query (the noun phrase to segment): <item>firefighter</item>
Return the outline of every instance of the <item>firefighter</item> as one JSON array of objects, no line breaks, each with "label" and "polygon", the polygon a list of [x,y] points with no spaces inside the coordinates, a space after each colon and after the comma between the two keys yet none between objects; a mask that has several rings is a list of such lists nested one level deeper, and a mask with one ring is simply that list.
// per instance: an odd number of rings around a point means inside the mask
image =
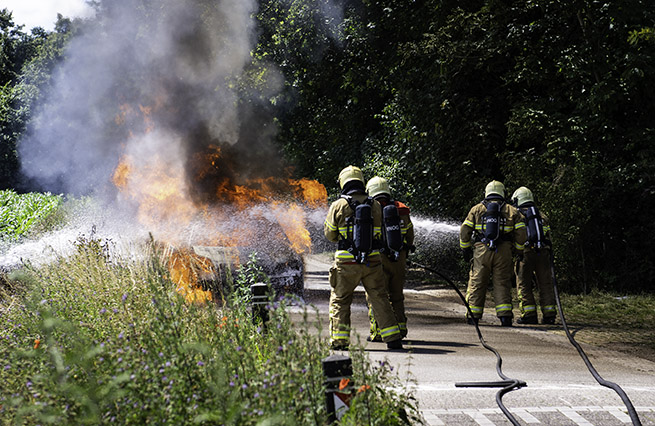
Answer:
[{"label": "firefighter", "polygon": [[341,197],[331,204],[324,224],[324,234],[329,241],[337,243],[334,263],[329,272],[329,280],[331,288],[330,303],[330,320],[331,348],[337,350],[344,350],[348,348],[350,336],[350,308],[355,288],[362,281],[367,296],[379,325],[381,337],[389,349],[402,349],[401,335],[386,289],[379,248],[374,248],[374,239],[379,239],[381,228],[381,208],[379,203],[366,195],[363,174],[358,167],[348,166],[339,173],[339,183],[341,190]]},{"label": "firefighter", "polygon": [[550,265],[550,255],[551,247],[549,222],[547,217],[537,209],[532,192],[527,187],[519,187],[511,197],[512,204],[517,207],[523,216],[527,235],[523,256],[518,256],[515,266],[515,270],[517,278],[517,289],[521,316],[516,322],[520,324],[538,324],[538,317],[534,291],[535,283],[538,290],[543,324],[554,324],[556,316],[555,296]]},{"label": "firefighter", "polygon": [[[407,318],[405,313],[404,298],[403,292],[406,278],[406,262],[408,251],[413,251],[414,235],[413,225],[410,218],[410,209],[402,202],[391,199],[391,192],[388,182],[383,178],[376,176],[368,181],[366,187],[368,195],[380,203],[383,210],[382,219],[382,236],[383,244],[381,259],[390,301],[403,338],[407,337]],[[369,308],[369,315],[371,322],[369,341],[381,341],[378,324]]]},{"label": "firefighter", "polygon": [[518,210],[505,202],[505,188],[501,182],[493,180],[485,187],[485,198],[479,203],[472,207],[460,229],[460,245],[465,259],[471,263],[466,298],[473,315],[472,319],[467,312],[467,323],[476,324],[483,314],[488,283],[491,275],[493,282],[493,292],[496,314],[503,326],[512,326],[513,315],[511,294],[512,284],[513,251],[522,253],[526,239],[525,224]]}]

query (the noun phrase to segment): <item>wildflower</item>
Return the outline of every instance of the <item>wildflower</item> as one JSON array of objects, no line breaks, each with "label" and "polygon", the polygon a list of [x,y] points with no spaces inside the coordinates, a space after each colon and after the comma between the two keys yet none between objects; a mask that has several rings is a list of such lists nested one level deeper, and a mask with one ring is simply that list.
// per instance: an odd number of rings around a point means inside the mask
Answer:
[{"label": "wildflower", "polygon": [[171,366],[171,362],[169,361],[168,360],[165,364],[166,367],[170,367]]},{"label": "wildflower", "polygon": [[247,384],[243,384],[242,387],[242,389],[247,389],[248,388]]},{"label": "wildflower", "polygon": [[198,360],[197,365],[201,367],[204,366],[204,362],[203,361],[199,361]]},{"label": "wildflower", "polygon": [[340,380],[339,385],[339,390],[343,390],[344,389],[349,385],[350,381],[350,379],[348,378],[344,378]]},{"label": "wildflower", "polygon": [[236,349],[237,352],[242,350],[242,347],[241,346],[237,346]]},{"label": "wildflower", "polygon": [[99,312],[101,314],[103,314],[107,312],[106,308],[102,308]]},{"label": "wildflower", "polygon": [[122,333],[121,331],[118,336],[119,339],[123,339],[124,335],[123,331]]},{"label": "wildflower", "polygon": [[34,349],[38,349],[41,343],[40,339],[36,338],[38,339],[35,339],[33,347]]},{"label": "wildflower", "polygon": [[123,294],[122,297],[122,302],[125,302],[128,296],[126,295],[128,294]]},{"label": "wildflower", "polygon": [[365,384],[359,387],[357,392],[360,393],[366,391],[370,389],[370,386]]},{"label": "wildflower", "polygon": [[235,385],[233,381],[230,381],[229,384],[230,387],[234,387]]}]

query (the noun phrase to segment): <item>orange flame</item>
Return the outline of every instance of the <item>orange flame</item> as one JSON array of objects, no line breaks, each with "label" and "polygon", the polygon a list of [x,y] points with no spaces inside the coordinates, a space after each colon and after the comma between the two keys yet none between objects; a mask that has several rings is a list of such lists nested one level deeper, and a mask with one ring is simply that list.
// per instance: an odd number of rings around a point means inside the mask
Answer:
[{"label": "orange flame", "polygon": [[[206,190],[209,186],[209,197],[204,204],[192,199],[186,172],[179,158],[166,158],[161,153],[145,158],[135,158],[125,153],[113,173],[112,180],[122,196],[136,203],[138,220],[142,224],[157,231],[168,242],[177,242],[189,236],[182,236],[180,230],[194,219],[203,220],[204,226],[209,227],[228,216],[260,203],[267,203],[288,240],[287,244],[298,254],[310,253],[311,249],[311,237],[305,225],[306,217],[303,206],[315,208],[327,203],[327,192],[324,186],[316,181],[307,179],[293,180],[273,177],[235,181],[227,177],[236,175],[221,147],[216,145],[211,145],[192,157],[193,178]],[[210,260],[186,251],[174,250],[169,259],[169,269],[177,290],[190,304],[211,300],[211,293],[199,288],[198,274],[209,273],[213,267]],[[128,127],[130,138],[136,131],[153,138],[155,123],[151,115],[163,105],[160,98],[153,106],[140,106],[121,105],[114,121],[116,125]],[[245,224],[234,231],[208,232],[200,238],[204,240],[192,242],[225,247],[245,246],[260,238],[256,229],[251,229]],[[215,202],[230,204],[230,210],[209,209],[208,205]]]},{"label": "orange flame", "polygon": [[295,204],[287,206],[279,204],[272,207],[277,220],[291,244],[291,248],[298,254],[311,253],[311,239],[309,231],[305,228],[305,212],[299,205]]},{"label": "orange flame", "polygon": [[197,255],[189,251],[178,250],[174,250],[170,255],[168,259],[168,265],[171,278],[176,287],[176,291],[185,298],[186,303],[204,303],[212,300],[212,295],[210,291],[201,289],[199,282],[201,274],[214,274],[214,268],[212,262],[208,259]]}]

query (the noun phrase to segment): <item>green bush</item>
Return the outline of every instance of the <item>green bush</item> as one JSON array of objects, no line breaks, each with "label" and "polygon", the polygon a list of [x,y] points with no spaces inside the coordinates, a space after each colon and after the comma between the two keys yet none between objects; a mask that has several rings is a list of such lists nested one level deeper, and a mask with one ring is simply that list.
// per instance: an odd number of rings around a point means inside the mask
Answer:
[{"label": "green bush", "polygon": [[[293,319],[284,302],[271,303],[270,320],[266,327],[252,319],[247,304],[230,302],[202,305],[188,304],[175,292],[168,273],[166,256],[149,245],[143,250],[146,254],[122,258],[114,254],[111,244],[104,241],[81,239],[74,255],[43,267],[28,266],[5,277],[17,290],[0,303],[0,419],[3,424],[146,424],[326,424],[325,389],[321,360],[328,355],[327,344],[321,332],[321,320],[305,310]],[[353,350],[353,382],[360,386],[353,408],[344,420],[343,424],[396,424],[421,423],[420,416],[406,389],[400,388],[389,368],[371,367],[363,351]],[[248,277],[237,276],[235,282],[248,282]]]}]

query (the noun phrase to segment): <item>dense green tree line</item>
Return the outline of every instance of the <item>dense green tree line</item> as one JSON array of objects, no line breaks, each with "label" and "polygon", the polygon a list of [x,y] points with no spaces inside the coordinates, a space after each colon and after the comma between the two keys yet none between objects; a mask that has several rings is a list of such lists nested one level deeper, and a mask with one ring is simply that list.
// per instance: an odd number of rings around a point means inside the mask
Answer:
[{"label": "dense green tree line", "polygon": [[[558,271],[570,290],[582,291],[597,286],[627,291],[650,290],[655,264],[648,250],[653,233],[649,225],[655,190],[653,130],[655,61],[652,30],[655,14],[649,2],[634,0],[624,2],[580,1],[402,1],[386,0],[346,1],[337,39],[333,39],[310,10],[319,16],[325,2],[279,1],[265,1],[259,16],[265,28],[260,45],[261,54],[273,55],[287,77],[289,109],[281,118],[280,140],[301,174],[313,176],[330,186],[340,167],[350,163],[363,164],[369,176],[375,173],[391,178],[399,197],[405,198],[416,211],[461,220],[470,206],[481,198],[484,185],[493,178],[504,181],[510,192],[522,185],[532,188],[543,210],[552,216]],[[289,41],[290,34],[322,54],[318,59]]]},{"label": "dense green tree line", "polygon": [[38,26],[25,33],[24,25],[17,25],[10,10],[3,8],[0,12],[0,189],[16,188],[22,185],[19,173],[19,160],[17,156],[16,145],[33,115],[33,110],[37,105],[38,100],[43,98],[48,86],[55,66],[62,56],[64,47],[71,34],[72,20],[59,15],[53,32],[48,32]]},{"label": "dense green tree line", "polygon": [[[318,179],[334,192],[337,172],[348,163],[363,166],[368,177],[376,173],[390,179],[398,197],[409,203],[415,212],[461,221],[470,207],[481,198],[484,185],[491,179],[503,180],[510,192],[522,185],[532,188],[542,209],[551,216],[558,273],[569,291],[585,291],[593,287],[630,291],[649,291],[655,271],[655,259],[649,255],[651,232],[649,214],[655,205],[654,85],[655,73],[655,10],[643,0],[611,1],[576,0],[572,1],[432,0],[259,0],[257,44],[253,50],[253,63],[242,83],[247,94],[257,93],[246,86],[266,86],[266,78],[276,79],[275,69],[284,75],[284,90],[272,96],[265,90],[267,114],[273,114],[279,130],[275,139],[298,175]],[[14,148],[49,80],[70,32],[70,21],[62,20],[53,34],[38,29],[28,34],[13,24],[9,11],[2,11],[2,62],[0,70],[1,173],[3,188],[15,187],[20,180]]]}]

